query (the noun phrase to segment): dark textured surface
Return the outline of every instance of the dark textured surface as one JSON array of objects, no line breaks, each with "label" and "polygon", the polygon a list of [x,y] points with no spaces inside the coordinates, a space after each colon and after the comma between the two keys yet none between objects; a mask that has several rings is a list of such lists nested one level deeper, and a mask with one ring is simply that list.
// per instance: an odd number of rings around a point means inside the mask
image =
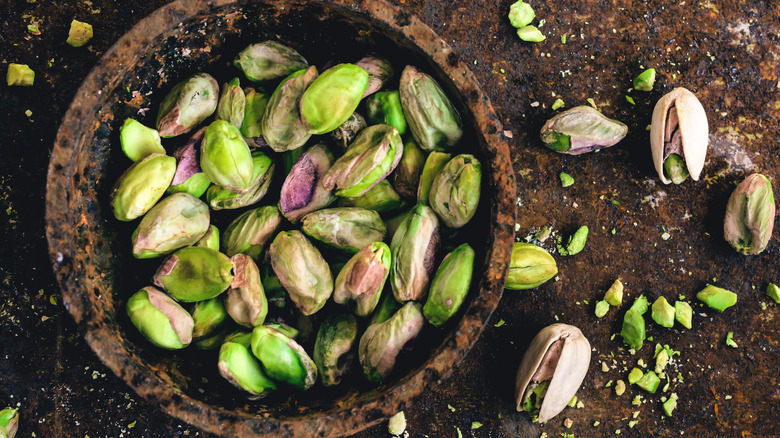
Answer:
[{"label": "dark textured surface", "polygon": [[[560,279],[531,291],[507,291],[479,342],[452,375],[405,409],[412,436],[456,436],[458,427],[465,436],[560,436],[561,432],[584,436],[649,436],[771,436],[780,434],[780,383],[776,369],[780,360],[779,306],[762,295],[768,281],[779,282],[777,229],[766,253],[752,257],[739,256],[722,239],[721,223],[726,200],[736,183],[752,171],[761,171],[778,185],[780,92],[780,4],[776,2],[687,2],[678,6],[663,2],[532,2],[548,40],[534,44],[519,41],[505,18],[510,2],[397,1],[393,2],[434,29],[471,68],[507,130],[518,182],[518,238],[545,224],[566,236],[583,223],[592,229],[585,251],[568,259],[557,255]],[[2,250],[0,254],[0,404],[21,405],[20,436],[178,436],[203,434],[143,401],[98,361],[62,304],[47,255],[43,218],[46,171],[57,128],[81,81],[107,49],[139,20],[166,2],[34,2],[7,0],[1,5],[0,63],[4,74],[8,62],[27,63],[37,72],[33,88],[12,88],[0,83],[0,204]],[[647,395],[633,386],[618,398],[607,382],[623,379],[640,358],[651,364],[652,343],[633,355],[622,348],[618,333],[624,308],[611,310],[601,321],[593,317],[593,306],[616,276],[625,281],[627,301],[639,295],[691,298],[709,281],[739,293],[738,305],[719,315],[694,303],[694,330],[664,329],[648,320],[648,334],[682,352],[673,368],[684,380],[671,386],[681,398],[672,418],[662,417],[660,395]],[[590,371],[578,395],[585,407],[567,410],[543,427],[530,424],[526,415],[514,412],[512,397],[514,373],[525,348],[537,330],[557,320],[579,326],[594,348]],[[655,100],[677,85],[696,92],[709,115],[711,147],[701,181],[663,187],[653,170],[646,130]],[[605,114],[629,125],[629,136],[612,149],[577,157],[559,155],[540,146],[537,133],[557,96],[570,108],[591,98]],[[64,43],[72,17],[95,25],[95,38],[85,47],[74,49]],[[654,92],[628,92],[634,76],[650,65],[660,71]],[[565,189],[557,182],[560,170],[575,176],[575,185]],[[726,348],[724,338],[732,330],[739,348]],[[38,22],[42,35],[29,35],[25,25]],[[359,435],[384,436],[382,424]],[[631,400],[640,393],[645,403],[632,407]],[[565,417],[575,421],[570,430],[562,426]],[[636,411],[638,424],[628,427]],[[472,430],[474,420],[484,425]],[[553,237],[544,247],[553,249]]]}]

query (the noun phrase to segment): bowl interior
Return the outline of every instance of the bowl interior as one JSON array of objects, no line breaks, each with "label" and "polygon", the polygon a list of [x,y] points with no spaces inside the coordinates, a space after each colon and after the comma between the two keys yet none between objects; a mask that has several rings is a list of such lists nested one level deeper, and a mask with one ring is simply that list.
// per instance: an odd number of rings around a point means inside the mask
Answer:
[{"label": "bowl interior", "polygon": [[[237,3],[227,1],[216,7],[200,2],[173,2],[142,21],[113,47],[85,81],[60,128],[49,171],[47,225],[51,255],[66,304],[101,360],[141,395],[157,403],[169,413],[211,432],[238,436],[261,432],[299,435],[348,433],[366,427],[394,413],[428,384],[444,376],[467,352],[500,299],[512,240],[514,184],[507,148],[489,104],[470,75],[429,28],[382,1],[363,6],[291,1]],[[123,224],[114,218],[109,205],[110,192],[116,180],[130,163],[119,148],[118,130],[128,116],[154,127],[158,104],[172,86],[194,72],[210,72],[221,84],[238,75],[245,87],[251,85],[231,63],[236,54],[250,43],[274,39],[294,48],[321,71],[335,63],[355,61],[372,52],[388,58],[395,69],[395,85],[404,65],[414,65],[434,76],[461,113],[465,134],[457,151],[476,154],[483,164],[484,180],[478,215],[453,240],[468,241],[477,253],[475,276],[469,296],[459,315],[440,330],[428,325],[410,352],[401,357],[391,379],[379,386],[366,384],[357,370],[346,383],[334,388],[316,387],[300,395],[285,391],[259,401],[249,402],[217,375],[215,350],[205,352],[194,347],[172,353],[155,348],[139,335],[127,317],[123,307],[131,294],[148,284],[161,259],[137,260],[131,256],[130,236],[138,221]],[[213,212],[213,222],[221,229],[245,209]],[[170,152],[181,139],[164,142]],[[259,206],[277,201],[268,197]]]}]

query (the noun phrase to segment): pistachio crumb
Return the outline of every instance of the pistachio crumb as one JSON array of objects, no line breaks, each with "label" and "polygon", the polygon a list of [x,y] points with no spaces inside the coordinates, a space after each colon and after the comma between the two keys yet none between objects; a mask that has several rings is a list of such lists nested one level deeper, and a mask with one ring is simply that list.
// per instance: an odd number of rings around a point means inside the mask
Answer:
[{"label": "pistachio crumb", "polygon": [[472,430],[477,429],[483,426],[483,424],[477,421],[473,421],[471,425],[471,428]]},{"label": "pistachio crumb", "polygon": [[449,404],[447,405],[448,409],[452,412],[454,412],[457,410],[454,407]]},{"label": "pistachio crumb", "polygon": [[608,372],[609,370],[609,369],[608,365],[604,362],[601,363],[602,367],[601,367],[603,372]]},{"label": "pistachio crumb", "polygon": [[577,401],[576,407],[577,409],[581,409],[584,408],[585,405],[584,404],[582,401]]}]

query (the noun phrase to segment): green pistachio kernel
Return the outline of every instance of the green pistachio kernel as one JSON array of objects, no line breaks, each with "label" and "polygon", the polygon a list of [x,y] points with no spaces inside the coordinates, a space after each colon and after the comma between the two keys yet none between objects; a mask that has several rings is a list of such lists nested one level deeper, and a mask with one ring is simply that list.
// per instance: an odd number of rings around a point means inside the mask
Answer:
[{"label": "green pistachio kernel", "polygon": [[522,28],[530,24],[535,17],[535,13],[532,7],[527,3],[522,0],[519,0],[510,6],[508,17],[511,25],[516,28]]},{"label": "green pistachio kernel", "polygon": [[35,73],[27,64],[21,64],[9,63],[6,77],[7,85],[10,86],[32,86],[34,82]]},{"label": "green pistachio kernel", "polygon": [[68,38],[65,42],[73,47],[81,47],[91,40],[93,36],[93,30],[92,25],[75,20],[72,20]]},{"label": "green pistachio kernel", "polygon": [[721,312],[737,303],[737,295],[734,293],[725,289],[708,284],[703,290],[697,293],[697,298],[709,306],[709,307]]},{"label": "green pistachio kernel", "polygon": [[559,176],[560,178],[562,187],[568,187],[574,184],[574,180],[573,177],[568,174],[564,172],[560,172]]},{"label": "green pistachio kernel", "polygon": [[652,91],[654,84],[656,76],[656,70],[653,68],[649,68],[636,77],[633,82],[633,89],[641,91]]},{"label": "green pistachio kernel", "polygon": [[532,25],[527,25],[517,30],[517,34],[520,39],[524,41],[531,42],[540,42],[546,39],[546,38],[541,32],[538,28]]}]

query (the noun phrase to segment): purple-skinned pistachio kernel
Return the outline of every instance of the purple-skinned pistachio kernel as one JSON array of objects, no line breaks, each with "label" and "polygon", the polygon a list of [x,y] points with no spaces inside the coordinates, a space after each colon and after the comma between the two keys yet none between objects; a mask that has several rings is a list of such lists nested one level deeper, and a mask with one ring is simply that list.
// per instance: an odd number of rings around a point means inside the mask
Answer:
[{"label": "purple-skinned pistachio kernel", "polygon": [[322,177],[336,160],[326,145],[320,143],[313,146],[299,157],[286,178],[282,186],[280,195],[279,208],[283,215],[291,222],[296,222],[310,212],[326,207],[336,199],[329,190],[325,189],[321,183]]}]

